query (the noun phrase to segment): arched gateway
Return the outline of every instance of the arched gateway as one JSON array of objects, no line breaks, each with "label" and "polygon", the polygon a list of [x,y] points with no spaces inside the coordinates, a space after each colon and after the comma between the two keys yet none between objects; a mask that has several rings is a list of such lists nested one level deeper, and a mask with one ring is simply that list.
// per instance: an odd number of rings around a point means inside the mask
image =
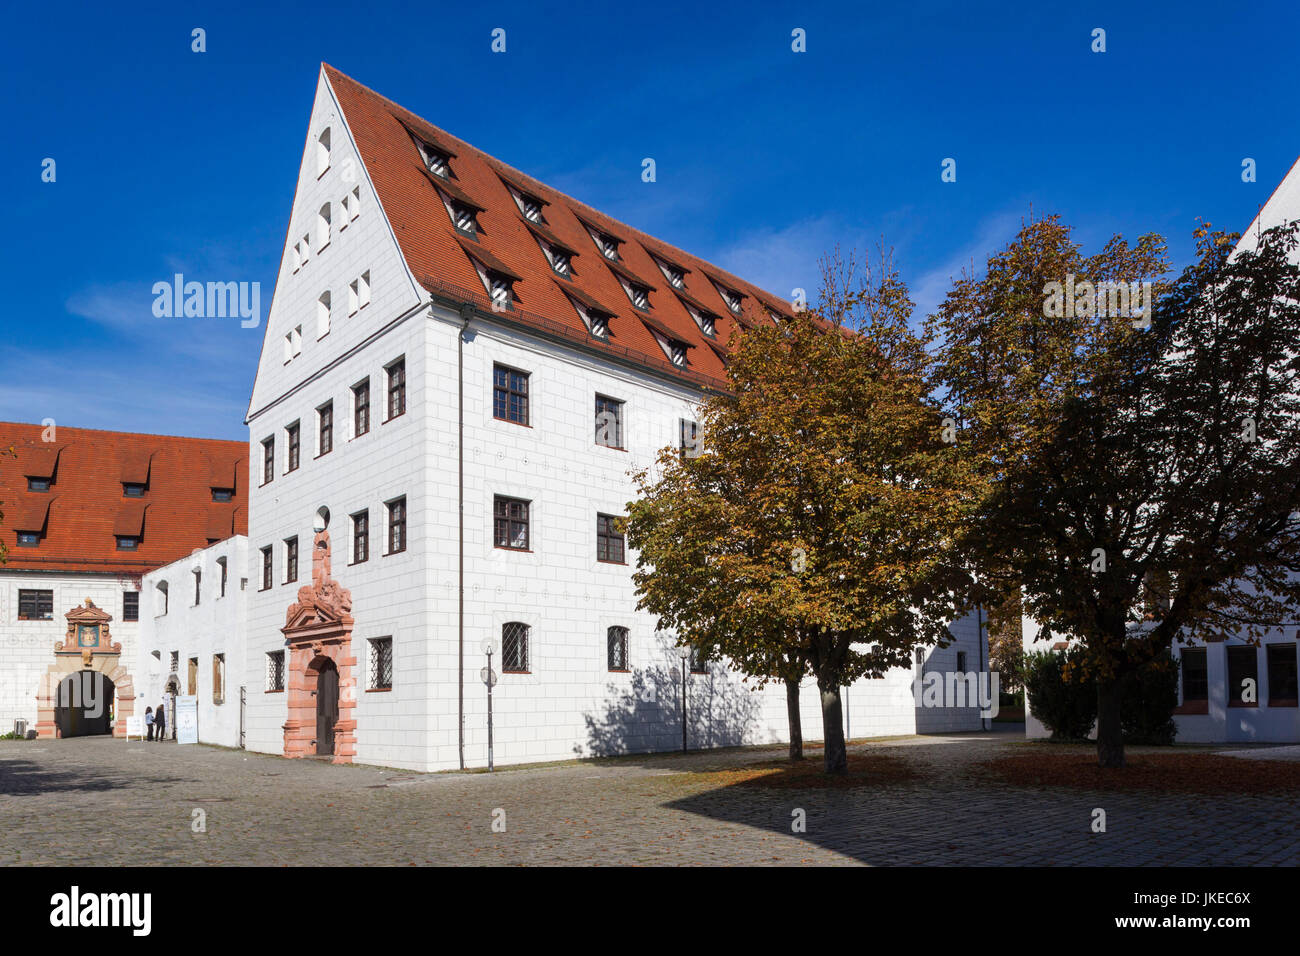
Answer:
[{"label": "arched gateway", "polygon": [[37,735],[42,738],[105,734],[125,736],[126,718],[134,714],[135,699],[132,676],[120,663],[121,644],[112,642],[109,625],[112,617],[87,598],[83,604],[66,613],[68,624],[64,641],[54,646],[55,659],[41,679],[37,696]]},{"label": "arched gateway", "polygon": [[351,647],[352,618],[350,593],[331,577],[329,534],[323,529],[315,534],[312,558],[312,585],[299,588],[297,602],[289,607],[283,632],[288,653],[286,700],[288,712],[283,729],[285,757],[332,756],[332,763],[351,763],[355,754],[355,660]]}]

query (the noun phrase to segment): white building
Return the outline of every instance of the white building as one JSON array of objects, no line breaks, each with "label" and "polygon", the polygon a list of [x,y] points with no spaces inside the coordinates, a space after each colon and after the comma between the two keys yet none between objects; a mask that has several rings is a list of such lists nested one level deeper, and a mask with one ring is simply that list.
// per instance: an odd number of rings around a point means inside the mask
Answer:
[{"label": "white building", "polygon": [[14,447],[14,457],[0,456],[0,524],[9,555],[0,569],[0,727],[4,733],[21,726],[44,737],[105,732],[124,737],[126,717],[144,713],[137,659],[141,633],[141,579],[144,572],[246,529],[246,447],[241,443],[0,422],[0,448]]},{"label": "white building", "polygon": [[[701,396],[722,386],[730,333],[789,313],[782,301],[707,263],[623,225],[475,150],[327,66],[320,74],[283,257],[248,415],[251,447],[247,659],[238,683],[247,688],[246,745],[253,750],[428,770],[483,765],[487,758],[487,688],[478,676],[490,641],[500,679],[493,691],[495,760],[504,763],[681,747],[681,663],[651,616],[637,611],[631,561],[615,522],[634,493],[629,473],[690,433]],[[785,739],[784,688],[753,691],[720,663],[687,677],[688,744],[694,748]],[[897,692],[913,675],[903,671],[847,689],[848,730],[856,736],[981,728],[975,708],[922,714]],[[972,616],[953,626],[958,643],[935,653],[927,667],[986,669],[987,650]],[[822,724],[812,688],[803,697],[805,736],[814,740]]]},{"label": "white building", "polygon": [[166,707],[166,735],[175,738],[175,698],[181,694],[196,697],[198,742],[231,747],[242,747],[246,687],[237,679],[246,673],[245,639],[247,576],[246,571],[247,537],[235,535],[144,575],[141,590],[142,635],[139,645],[136,686],[143,700],[137,709]]}]

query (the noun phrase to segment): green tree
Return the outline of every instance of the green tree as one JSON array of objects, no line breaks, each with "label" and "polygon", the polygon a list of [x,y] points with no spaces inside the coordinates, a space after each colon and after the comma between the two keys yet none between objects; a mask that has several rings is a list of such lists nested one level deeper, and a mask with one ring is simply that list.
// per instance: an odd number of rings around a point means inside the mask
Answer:
[{"label": "green tree", "polygon": [[[1292,618],[1300,590],[1300,454],[1300,271],[1296,264],[1296,223],[1264,233],[1257,249],[1233,255],[1233,237],[1201,227],[1196,232],[1199,260],[1169,283],[1163,239],[1145,235],[1132,247],[1116,236],[1096,255],[1084,256],[1058,218],[1027,224],[1008,248],[990,257],[984,276],[961,276],[928,326],[940,345],[939,376],[953,415],[964,421],[960,443],[990,489],[970,545],[984,566],[1022,583],[1026,610],[1051,632],[1078,637],[1086,648],[1075,678],[1096,681],[1098,759],[1102,766],[1123,766],[1122,680],[1149,665],[1173,642],[1240,630],[1255,639],[1271,624]],[[1154,301],[1142,316],[1089,306],[1082,283],[1152,281]],[[1077,298],[1064,310],[1050,292],[1072,275]]]},{"label": "green tree", "polygon": [[915,647],[947,644],[949,624],[969,593],[970,579],[958,549],[962,524],[978,495],[975,473],[950,442],[927,379],[931,361],[923,340],[909,329],[912,302],[888,259],[855,290],[831,289],[820,311],[750,331],[735,343],[727,393],[708,400],[701,411],[701,452],[688,457],[668,450],[658,458],[656,472],[637,475],[640,498],[629,505],[629,543],[638,550],[640,604],[700,651],[729,658],[732,666],[761,682],[782,678],[789,686],[807,673],[817,682],[823,718],[826,772],[847,770],[840,688],[861,677],[880,677],[893,667],[910,667]]}]

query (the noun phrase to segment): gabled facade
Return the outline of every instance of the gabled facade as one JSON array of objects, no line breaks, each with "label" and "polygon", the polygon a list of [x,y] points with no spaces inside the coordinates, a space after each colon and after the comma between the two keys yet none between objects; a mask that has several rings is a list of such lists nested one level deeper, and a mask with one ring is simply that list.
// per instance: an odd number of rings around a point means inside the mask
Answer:
[{"label": "gabled facade", "polygon": [[[790,314],[779,299],[709,264],[623,225],[480,152],[328,67],[321,69],[281,267],[248,417],[250,485],[247,745],[254,750],[427,770],[483,765],[487,758],[487,688],[478,677],[492,648],[495,759],[502,763],[681,747],[683,665],[652,617],[637,610],[629,555],[618,522],[634,492],[629,474],[692,431],[700,398],[722,385],[731,332]],[[786,731],[784,690],[747,687],[722,663],[709,663],[684,677],[689,747],[782,740]],[[975,707],[919,715],[907,693],[913,674],[903,671],[848,689],[848,724],[854,735],[981,728]],[[974,615],[953,625],[958,643],[933,655],[928,667],[985,669],[987,656]],[[804,718],[809,738],[821,727],[815,694],[808,693]],[[287,672],[283,690],[268,679],[282,658]]]}]

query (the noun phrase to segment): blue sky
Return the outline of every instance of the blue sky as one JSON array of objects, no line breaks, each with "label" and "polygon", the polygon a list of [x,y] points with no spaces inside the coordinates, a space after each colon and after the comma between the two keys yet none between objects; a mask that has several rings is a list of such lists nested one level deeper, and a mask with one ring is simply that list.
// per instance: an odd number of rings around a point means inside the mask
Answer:
[{"label": "blue sky", "polygon": [[[1177,266],[1188,261],[1196,217],[1240,232],[1300,153],[1297,4],[1124,3],[560,4],[299,3],[252,5],[8,5],[1,46],[6,91],[0,170],[5,186],[0,419],[240,439],[262,335],[230,320],[153,317],[151,286],[178,271],[195,280],[261,282],[263,317],[269,307],[320,61],[325,61],[493,155],[619,218],[787,296],[796,285],[816,290],[816,259],[831,247],[890,245],[922,311],[940,301],[952,275],[1005,244],[1027,214],[1060,213],[1090,250],[1113,234],[1164,233]],[[490,52],[491,30],[506,29],[507,53]],[[941,183],[940,163],[957,159],[957,182]],[[641,182],[642,158],[656,159],[657,182]],[[206,30],[207,53],[190,52],[194,27]],[[791,30],[806,30],[807,53],[791,52]],[[1257,161],[1257,183],[1240,181],[1245,157]],[[1106,29],[1106,53],[1090,52],[1096,27]],[[40,180],[46,157],[57,161],[55,183]]]}]

